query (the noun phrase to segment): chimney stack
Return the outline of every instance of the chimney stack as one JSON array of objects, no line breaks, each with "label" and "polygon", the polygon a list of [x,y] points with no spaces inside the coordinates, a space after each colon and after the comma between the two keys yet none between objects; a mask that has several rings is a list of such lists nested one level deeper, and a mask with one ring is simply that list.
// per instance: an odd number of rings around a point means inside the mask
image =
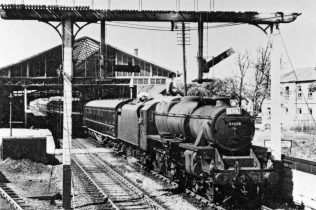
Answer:
[{"label": "chimney stack", "polygon": [[137,56],[138,56],[138,48],[135,48],[134,51],[134,55]]}]

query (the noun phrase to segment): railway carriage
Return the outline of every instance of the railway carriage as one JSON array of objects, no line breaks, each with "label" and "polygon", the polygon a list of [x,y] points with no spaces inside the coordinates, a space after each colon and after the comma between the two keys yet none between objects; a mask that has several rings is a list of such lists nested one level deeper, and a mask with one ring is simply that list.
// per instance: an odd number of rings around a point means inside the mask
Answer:
[{"label": "railway carriage", "polygon": [[88,102],[85,106],[83,116],[83,124],[89,134],[92,135],[102,142],[108,138],[112,138],[112,139],[117,137],[118,125],[118,117],[120,114],[122,106],[130,101],[130,99],[114,99],[112,100],[99,100]]},{"label": "railway carriage", "polygon": [[268,167],[271,157],[265,148],[255,146],[251,144],[255,130],[253,118],[246,111],[239,108],[230,106],[229,99],[221,97],[213,98],[187,97],[164,97],[166,98],[145,101],[141,100],[103,100],[90,102],[85,105],[83,122],[87,132],[103,143],[110,143],[116,146],[121,153],[136,155],[143,164],[172,179],[178,180],[181,187],[189,187],[197,193],[202,194],[213,202],[224,202],[243,203],[247,199],[254,199],[263,197],[273,170]]}]

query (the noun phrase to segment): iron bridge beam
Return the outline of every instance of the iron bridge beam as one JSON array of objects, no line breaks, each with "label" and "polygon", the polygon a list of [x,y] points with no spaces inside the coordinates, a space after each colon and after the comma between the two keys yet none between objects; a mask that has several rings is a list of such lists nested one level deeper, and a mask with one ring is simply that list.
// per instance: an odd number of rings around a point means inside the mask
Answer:
[{"label": "iron bridge beam", "polygon": [[57,6],[35,5],[8,5],[0,4],[0,17],[4,19],[19,20],[29,20],[52,21],[62,21],[69,18],[74,22],[81,22],[112,21],[134,21],[157,22],[225,22],[257,24],[289,23],[294,21],[300,14],[298,13],[292,13],[284,14],[283,12],[269,13],[247,12],[212,11],[162,11],[140,10],[93,10],[88,7],[71,7]]}]

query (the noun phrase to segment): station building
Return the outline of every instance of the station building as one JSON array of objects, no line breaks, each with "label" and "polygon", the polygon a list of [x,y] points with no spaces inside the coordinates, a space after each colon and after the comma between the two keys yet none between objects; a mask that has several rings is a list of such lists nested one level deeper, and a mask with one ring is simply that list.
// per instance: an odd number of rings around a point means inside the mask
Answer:
[{"label": "station building", "polygon": [[[170,74],[176,72],[170,69],[146,60],[138,56],[138,50],[135,48],[135,54],[128,53],[123,50],[108,44],[107,43],[105,50],[107,70],[105,74],[106,79],[132,79],[135,85],[162,85],[166,84],[166,80]],[[59,77],[58,72],[62,63],[62,47],[60,45],[43,52],[10,65],[0,68],[0,78],[26,78],[51,79]],[[100,42],[88,37],[83,37],[75,40],[73,53],[74,61],[74,67],[73,78],[80,79],[93,79],[98,78],[98,74],[100,67]],[[114,65],[130,65],[135,65],[140,66],[140,72],[132,72],[114,71]]]},{"label": "station building", "polygon": [[[73,86],[73,97],[80,98],[82,104],[96,99],[131,97],[131,92],[134,94],[146,91],[149,95],[156,96],[163,92],[166,88],[166,84],[170,74],[175,74],[173,70],[154,63],[140,57],[136,54],[130,53],[108,44],[104,48],[104,57],[107,62],[101,62],[100,49],[100,42],[88,37],[83,37],[74,41],[73,54],[73,77],[70,78]],[[9,118],[9,109],[10,93],[13,93],[12,102],[13,122],[19,123],[13,126],[22,126],[27,117],[23,117],[29,102],[38,98],[47,98],[53,96],[59,96],[63,94],[62,84],[63,80],[61,75],[62,67],[62,46],[59,45],[52,48],[9,65],[0,68],[0,126],[8,126]],[[118,65],[133,66],[140,66],[140,72],[125,72],[115,69]],[[107,70],[104,73],[105,79],[100,79],[100,66]],[[133,83],[133,90],[132,92],[129,84]],[[27,97],[22,98],[25,92],[27,92]]]},{"label": "station building", "polygon": [[[288,72],[281,75],[281,85],[282,105],[282,127],[286,129],[304,130],[315,129],[316,109],[316,93],[312,91],[312,86],[315,85],[316,79],[316,67],[307,67],[303,68],[295,69],[295,71]],[[262,111],[263,119],[266,119],[268,122],[271,118],[271,100],[266,100],[262,106]]]}]

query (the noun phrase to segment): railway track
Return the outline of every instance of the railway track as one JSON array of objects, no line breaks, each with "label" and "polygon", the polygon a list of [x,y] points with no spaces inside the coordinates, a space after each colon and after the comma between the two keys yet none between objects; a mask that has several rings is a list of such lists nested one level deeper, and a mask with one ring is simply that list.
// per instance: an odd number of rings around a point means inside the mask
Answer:
[{"label": "railway track", "polygon": [[4,198],[10,205],[13,208],[11,209],[20,210],[32,210],[33,208],[26,204],[24,200],[21,198],[11,189],[4,183],[0,183],[0,196]]},{"label": "railway track", "polygon": [[[186,189],[185,192],[186,195],[192,199],[192,198],[196,200],[195,201],[200,203],[202,207],[207,207],[211,209],[221,210],[225,210],[226,209],[222,207],[213,203],[210,203],[209,200],[208,200],[202,196],[199,195],[188,189]],[[160,174],[153,170],[151,170],[149,175],[156,179],[158,179],[164,183],[165,183],[172,186],[172,187],[177,188],[179,183],[172,181],[163,175]],[[92,138],[89,137],[88,139],[91,140],[92,144],[98,147],[99,146],[104,146],[97,141]],[[138,169],[138,171],[142,170],[142,165],[138,162],[134,163],[134,164]],[[117,170],[120,174],[124,174],[124,171],[117,168],[114,170]]]},{"label": "railway track", "polygon": [[[224,210],[226,209],[222,207],[213,203],[211,203],[205,198],[199,195],[188,189],[187,190],[186,188],[185,193],[188,197],[193,198],[200,203],[201,203],[203,207],[208,207],[212,209],[220,210]],[[157,171],[151,170],[150,169],[150,174],[147,174],[167,184],[173,186],[171,187],[177,188],[179,184],[176,182],[172,181],[163,175],[156,172]],[[92,144],[98,147],[100,146],[104,146],[94,139],[89,137],[88,139],[91,140]],[[138,162],[134,163],[134,164],[138,169],[138,171],[142,170],[142,165]],[[120,169],[115,169],[117,170],[122,174],[125,172],[118,170]]]},{"label": "railway track", "polygon": [[[92,195],[92,199],[98,203],[98,209],[103,209],[166,209],[152,199],[142,191],[125,178],[115,171],[96,155],[88,153],[89,154],[78,154],[73,157],[74,169],[78,171],[84,179],[84,183],[88,193]],[[84,146],[77,142],[73,142],[75,146],[85,150]]]}]

